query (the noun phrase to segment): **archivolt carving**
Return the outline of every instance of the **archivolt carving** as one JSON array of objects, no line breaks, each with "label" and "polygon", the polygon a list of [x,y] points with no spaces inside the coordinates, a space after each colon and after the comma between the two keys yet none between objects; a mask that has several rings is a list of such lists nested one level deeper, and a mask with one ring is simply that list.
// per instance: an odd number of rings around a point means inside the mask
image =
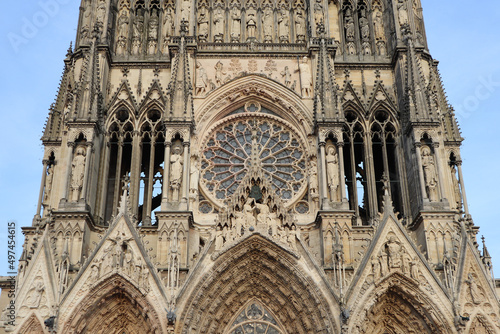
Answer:
[{"label": "archivolt carving", "polygon": [[232,248],[217,259],[211,270],[200,278],[198,286],[190,293],[187,299],[181,295],[178,300],[186,300],[186,304],[182,307],[184,311],[178,319],[179,326],[178,331],[184,333],[223,333],[227,327],[231,326],[231,321],[235,316],[249,300],[257,299],[271,312],[275,314],[287,333],[330,333],[335,332],[334,320],[331,316],[332,312],[329,308],[323,295],[316,289],[309,288],[317,285],[298,268],[298,260],[279,247],[257,235],[254,235]]},{"label": "archivolt carving", "polygon": [[103,333],[122,334],[125,329],[127,333],[162,333],[162,326],[158,314],[146,297],[135,287],[119,275],[115,275],[107,279],[90,291],[80,304],[75,308],[72,314],[61,328],[63,333],[79,333],[85,328],[86,332],[93,333]]},{"label": "archivolt carving", "polygon": [[24,324],[18,333],[21,334],[43,334],[45,333],[41,324],[40,320],[33,314]]},{"label": "archivolt carving", "polygon": [[250,75],[234,81],[214,91],[207,97],[206,102],[197,110],[201,110],[195,115],[197,123],[200,125],[200,133],[204,132],[206,126],[214,121],[219,119],[239,106],[244,104],[251,98],[260,101],[263,106],[267,106],[275,112],[305,132],[310,134],[313,124],[312,113],[301,101],[299,97],[279,85],[268,79],[255,75]]}]

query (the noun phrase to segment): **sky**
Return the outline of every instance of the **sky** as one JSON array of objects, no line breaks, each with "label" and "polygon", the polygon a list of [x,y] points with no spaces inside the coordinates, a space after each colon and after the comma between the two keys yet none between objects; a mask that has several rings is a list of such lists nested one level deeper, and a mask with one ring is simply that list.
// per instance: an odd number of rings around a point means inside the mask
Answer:
[{"label": "sky", "polygon": [[[0,15],[0,98],[3,102],[0,111],[0,192],[0,276],[9,273],[7,248],[8,222],[16,222],[17,259],[21,254],[20,247],[24,241],[20,226],[30,226],[35,215],[42,172],[43,149],[40,139],[50,104],[54,101],[63,68],[63,61],[70,42],[75,38],[78,19],[79,0],[41,0],[37,1],[12,1],[4,3]],[[493,260],[494,269],[500,278],[500,225],[496,208],[500,209],[500,135],[500,29],[498,23],[500,16],[500,2],[496,0],[482,0],[480,6],[474,6],[469,2],[453,0],[421,0],[431,56],[440,61],[439,67],[450,102],[454,107],[465,140],[461,151],[466,192],[470,211],[476,225],[480,226],[479,236],[484,235]]]}]

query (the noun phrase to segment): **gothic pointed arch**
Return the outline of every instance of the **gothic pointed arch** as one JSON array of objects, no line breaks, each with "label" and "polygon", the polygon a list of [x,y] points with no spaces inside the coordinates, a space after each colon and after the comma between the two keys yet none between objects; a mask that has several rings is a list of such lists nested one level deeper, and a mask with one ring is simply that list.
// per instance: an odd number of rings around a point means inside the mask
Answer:
[{"label": "gothic pointed arch", "polygon": [[114,334],[131,333],[162,333],[162,327],[160,318],[154,306],[148,301],[147,296],[125,278],[119,274],[114,274],[95,286],[73,311],[67,319],[62,332],[69,333],[110,333]]},{"label": "gothic pointed arch", "polygon": [[234,111],[235,108],[243,107],[248,102],[255,101],[274,112],[280,117],[291,123],[305,134],[311,133],[313,128],[313,118],[306,106],[299,96],[279,83],[265,77],[253,74],[238,78],[220,87],[208,94],[202,105],[198,108],[195,117],[200,134],[212,124]]},{"label": "gothic pointed arch", "polygon": [[17,333],[22,334],[45,334],[47,333],[43,328],[41,320],[34,314],[32,314],[24,323],[20,329]]},{"label": "gothic pointed arch", "polygon": [[234,334],[257,331],[257,333],[278,334],[284,333],[282,324],[277,321],[277,317],[264,306],[257,298],[248,302],[241,310],[241,312],[237,312],[236,315],[230,323],[233,325],[225,332],[229,334]]},{"label": "gothic pointed arch", "polygon": [[475,316],[475,317],[471,322],[471,324],[468,333],[473,334],[493,334],[497,332],[493,325],[490,324],[486,318],[486,317],[481,314],[479,314]]},{"label": "gothic pointed arch", "polygon": [[[282,333],[337,333],[337,327],[331,308],[337,308],[326,301],[323,289],[313,282],[312,275],[303,271],[304,260],[259,234],[254,234],[215,258],[204,257],[191,276],[187,278],[186,286],[192,286],[190,290],[182,290],[177,300],[182,302],[179,308],[185,310],[178,316],[179,332],[202,333],[227,333],[234,326],[234,320],[249,301],[258,300],[262,306],[276,316],[276,321],[282,324]],[[198,283],[193,286],[189,284],[196,276]],[[204,268],[211,268],[203,273]]]},{"label": "gothic pointed arch", "polygon": [[126,105],[130,111],[134,112],[138,109],[138,104],[130,86],[129,80],[123,80],[116,91],[112,96],[109,103],[108,102],[107,109],[109,110],[113,109],[117,109],[116,106],[121,103]]}]

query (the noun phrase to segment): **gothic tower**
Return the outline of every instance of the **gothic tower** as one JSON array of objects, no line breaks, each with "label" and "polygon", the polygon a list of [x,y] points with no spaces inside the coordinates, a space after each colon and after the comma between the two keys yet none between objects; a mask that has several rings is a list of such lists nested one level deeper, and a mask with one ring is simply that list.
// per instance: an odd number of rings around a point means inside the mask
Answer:
[{"label": "gothic tower", "polygon": [[16,333],[225,333],[331,333],[500,333],[499,304],[488,249],[478,250],[477,229],[469,213],[461,167],[461,134],[443,88],[437,66],[428,49],[420,0],[82,0],[75,46],[68,51],[57,99],[50,109],[42,140],[45,150],[39,200],[32,227],[24,227],[25,241],[17,278],[17,326],[5,328]]}]

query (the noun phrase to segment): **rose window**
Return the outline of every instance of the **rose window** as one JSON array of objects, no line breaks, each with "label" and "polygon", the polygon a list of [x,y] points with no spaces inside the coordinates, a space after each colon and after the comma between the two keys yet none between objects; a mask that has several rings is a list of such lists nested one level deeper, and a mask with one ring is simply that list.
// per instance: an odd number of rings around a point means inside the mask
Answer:
[{"label": "rose window", "polygon": [[204,188],[221,207],[224,200],[234,194],[241,181],[253,166],[262,170],[264,175],[273,185],[273,191],[286,203],[294,203],[303,193],[306,186],[306,154],[298,135],[287,125],[276,117],[269,116],[257,118],[238,118],[232,121],[227,121],[215,127],[205,141],[205,146],[202,152],[202,167],[201,182]]}]

